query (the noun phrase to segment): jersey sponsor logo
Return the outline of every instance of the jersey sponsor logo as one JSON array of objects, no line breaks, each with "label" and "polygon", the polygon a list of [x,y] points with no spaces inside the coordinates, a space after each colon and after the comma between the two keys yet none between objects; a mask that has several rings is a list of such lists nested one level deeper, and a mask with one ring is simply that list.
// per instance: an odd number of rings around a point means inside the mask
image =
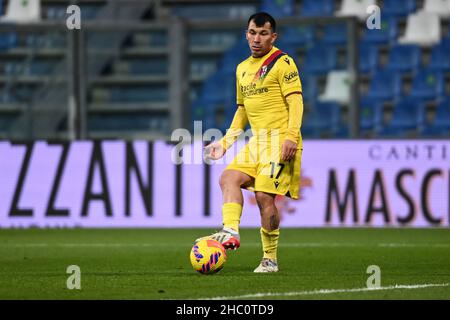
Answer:
[{"label": "jersey sponsor logo", "polygon": [[288,57],[285,57],[284,60],[288,65],[290,65],[290,61]]},{"label": "jersey sponsor logo", "polygon": [[241,85],[240,88],[241,93],[244,98],[255,95],[266,93],[269,91],[267,87],[256,88],[256,84],[255,83],[251,83],[247,85]]},{"label": "jersey sponsor logo", "polygon": [[289,73],[284,76],[284,80],[286,83],[294,81],[298,76],[298,72],[296,71],[294,71]]}]

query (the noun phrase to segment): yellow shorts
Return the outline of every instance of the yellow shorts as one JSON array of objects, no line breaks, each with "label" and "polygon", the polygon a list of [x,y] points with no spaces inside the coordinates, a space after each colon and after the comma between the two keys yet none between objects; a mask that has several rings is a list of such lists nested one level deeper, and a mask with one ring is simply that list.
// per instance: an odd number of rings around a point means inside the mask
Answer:
[{"label": "yellow shorts", "polygon": [[287,196],[294,199],[298,199],[299,194],[302,148],[298,147],[294,160],[281,162],[281,142],[272,144],[267,142],[258,140],[253,136],[243,149],[241,149],[231,163],[227,166],[225,170],[238,170],[254,178],[251,184],[242,187],[252,191],[259,191],[274,194]]}]

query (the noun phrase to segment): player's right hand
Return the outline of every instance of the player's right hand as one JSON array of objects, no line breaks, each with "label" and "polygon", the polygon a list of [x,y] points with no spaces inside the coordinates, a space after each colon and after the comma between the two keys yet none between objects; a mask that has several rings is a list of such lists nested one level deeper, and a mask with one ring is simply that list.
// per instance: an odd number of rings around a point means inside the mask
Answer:
[{"label": "player's right hand", "polygon": [[225,153],[226,150],[223,148],[221,143],[217,142],[213,142],[205,147],[205,158],[209,160],[217,160],[221,158],[222,158]]}]

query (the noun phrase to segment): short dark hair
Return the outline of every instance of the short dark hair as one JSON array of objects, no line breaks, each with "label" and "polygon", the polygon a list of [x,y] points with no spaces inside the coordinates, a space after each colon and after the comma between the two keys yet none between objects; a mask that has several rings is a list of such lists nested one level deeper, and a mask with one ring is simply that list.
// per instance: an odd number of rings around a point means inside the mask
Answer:
[{"label": "short dark hair", "polygon": [[263,27],[266,22],[269,22],[271,26],[272,32],[276,32],[276,23],[274,18],[269,14],[265,12],[259,12],[254,14],[249,17],[247,26],[249,25],[251,21],[255,21],[254,22],[257,27]]}]

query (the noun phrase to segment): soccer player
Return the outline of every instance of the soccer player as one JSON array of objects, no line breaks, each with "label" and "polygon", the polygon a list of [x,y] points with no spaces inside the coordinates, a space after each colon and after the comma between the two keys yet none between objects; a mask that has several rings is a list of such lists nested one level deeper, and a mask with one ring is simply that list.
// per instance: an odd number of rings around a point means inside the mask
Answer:
[{"label": "soccer player", "polygon": [[220,241],[226,249],[236,249],[240,246],[239,225],[243,207],[243,198],[241,187],[254,191],[261,217],[261,227],[260,232],[263,250],[263,257],[261,263],[253,272],[278,272],[277,256],[280,216],[275,204],[276,194],[298,199],[302,148],[300,129],[302,121],[303,105],[301,83],[296,65],[292,58],[273,45],[277,38],[276,23],[273,17],[263,11],[252,15],[248,21],[248,29],[246,35],[251,52],[251,56],[239,64],[236,71],[237,109],[229,129],[223,139],[205,147],[206,158],[215,160],[220,159],[235,141],[249,122],[252,132],[251,139],[226,168],[219,179],[223,197],[222,213],[223,217],[223,229],[216,233],[196,240],[207,238]]}]

